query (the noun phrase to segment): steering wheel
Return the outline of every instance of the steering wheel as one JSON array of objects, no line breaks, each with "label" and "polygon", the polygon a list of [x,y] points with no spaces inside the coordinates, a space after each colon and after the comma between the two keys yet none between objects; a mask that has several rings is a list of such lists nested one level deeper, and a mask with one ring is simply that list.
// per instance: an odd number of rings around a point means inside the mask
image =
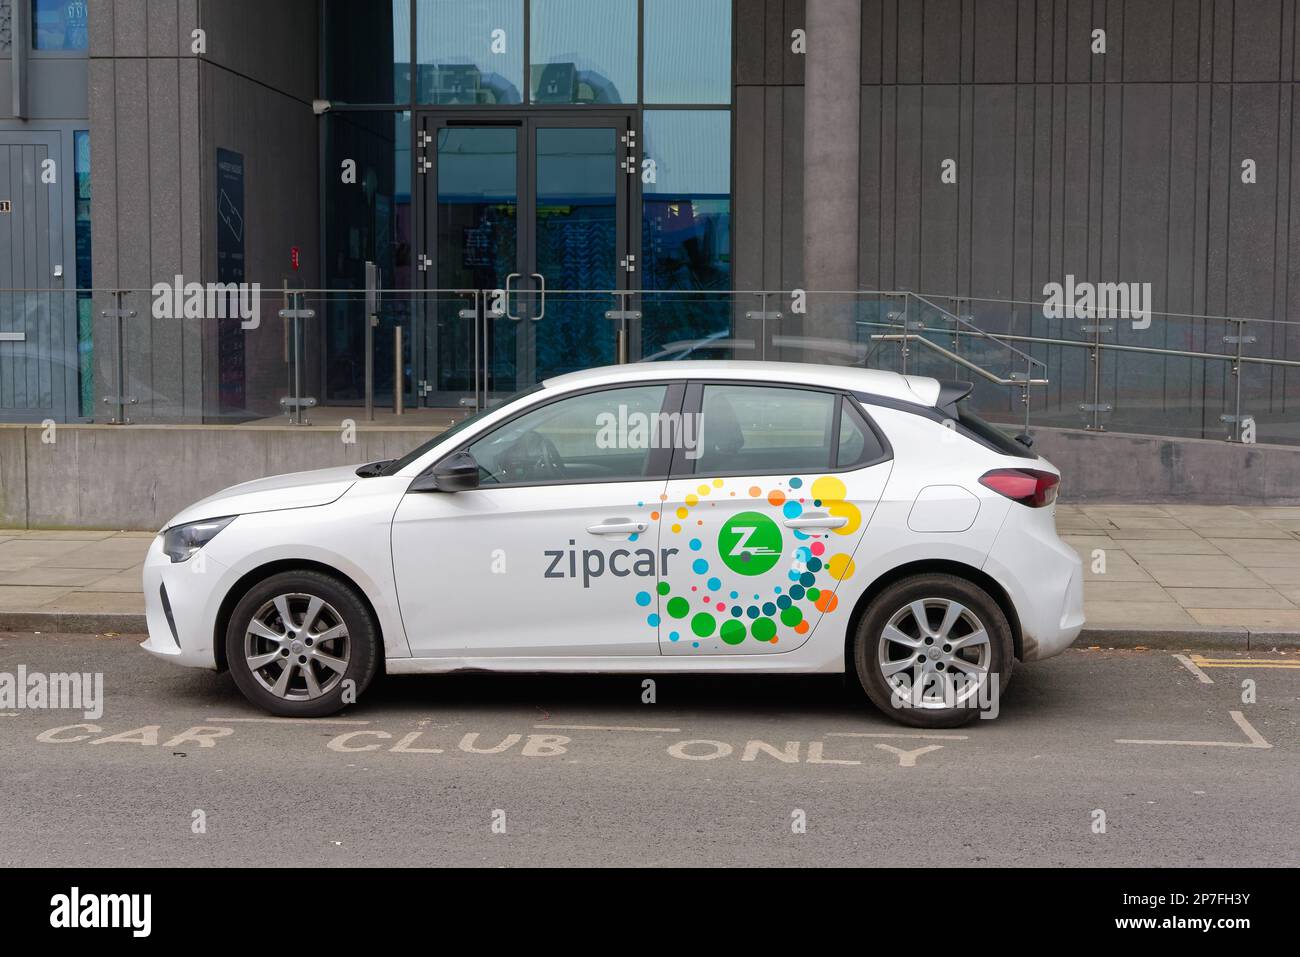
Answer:
[{"label": "steering wheel", "polygon": [[553,442],[545,436],[536,432],[529,432],[519,438],[503,456],[503,464],[509,481],[543,481],[565,478],[565,468],[563,460]]}]

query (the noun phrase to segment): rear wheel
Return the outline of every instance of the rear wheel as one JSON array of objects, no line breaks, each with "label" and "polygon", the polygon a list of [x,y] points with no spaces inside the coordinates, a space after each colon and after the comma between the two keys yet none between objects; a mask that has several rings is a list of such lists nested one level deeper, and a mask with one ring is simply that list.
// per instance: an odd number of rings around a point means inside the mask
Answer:
[{"label": "rear wheel", "polygon": [[912,576],[892,584],[874,599],[860,620],[854,644],[854,665],[860,682],[871,701],[883,712],[905,724],[926,728],[948,728],[962,725],[978,716],[1006,686],[1015,660],[1010,626],[998,603],[985,590],[958,576],[935,573]]},{"label": "rear wheel", "polygon": [[226,658],[237,686],[249,700],[275,715],[317,717],[332,714],[358,699],[374,677],[379,655],[378,629],[368,608],[350,585],[322,572],[304,570],[278,573],[253,586],[234,608],[226,633]]}]

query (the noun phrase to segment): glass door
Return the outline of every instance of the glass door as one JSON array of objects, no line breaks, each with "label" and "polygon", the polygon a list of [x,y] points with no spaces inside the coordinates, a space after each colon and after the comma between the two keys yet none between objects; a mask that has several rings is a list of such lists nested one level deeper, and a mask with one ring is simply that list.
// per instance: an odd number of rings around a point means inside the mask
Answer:
[{"label": "glass door", "polygon": [[[419,266],[424,279],[423,338],[419,379],[424,405],[474,407],[484,389],[510,394],[519,388],[518,324],[495,326],[484,343],[481,321],[483,310],[500,304],[497,297],[473,300],[447,291],[511,289],[525,267],[520,226],[520,199],[524,192],[523,121],[478,122],[427,116],[422,118],[417,176],[424,176],[425,218]],[[493,372],[491,383],[484,381],[485,368]]]},{"label": "glass door", "polygon": [[528,329],[529,372],[532,382],[568,372],[616,363],[619,323],[606,315],[620,308],[619,300],[607,291],[626,288],[630,227],[628,209],[629,175],[621,166],[628,152],[624,146],[630,126],[627,120],[584,116],[537,120],[529,127],[533,206],[529,211],[530,247],[530,290],[544,306],[544,312],[536,311]]},{"label": "glass door", "polygon": [[[422,117],[417,175],[423,178],[425,216],[420,261],[426,291],[419,379],[426,406],[469,406],[498,400],[547,377],[617,361],[619,322],[605,315],[623,307],[609,291],[628,287],[633,228],[630,197],[635,180],[624,165],[632,125],[630,114],[588,114],[577,114],[428,114]],[[477,316],[467,300],[449,290],[482,290]]]}]

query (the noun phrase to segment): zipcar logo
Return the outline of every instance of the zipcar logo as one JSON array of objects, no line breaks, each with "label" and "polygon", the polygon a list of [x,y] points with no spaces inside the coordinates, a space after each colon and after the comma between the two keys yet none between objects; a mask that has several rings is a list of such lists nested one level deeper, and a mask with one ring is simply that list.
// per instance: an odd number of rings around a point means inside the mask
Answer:
[{"label": "zipcar logo", "polygon": [[780,559],[783,545],[780,528],[772,519],[762,513],[750,511],[737,514],[727,521],[720,530],[718,542],[720,556],[725,565],[735,573],[748,576],[757,576],[770,571]]}]

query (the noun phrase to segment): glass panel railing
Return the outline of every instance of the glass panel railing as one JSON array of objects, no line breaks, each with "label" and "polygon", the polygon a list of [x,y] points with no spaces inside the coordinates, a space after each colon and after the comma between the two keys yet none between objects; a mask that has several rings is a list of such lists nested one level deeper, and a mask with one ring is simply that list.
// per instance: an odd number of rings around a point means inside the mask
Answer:
[{"label": "glass panel railing", "polygon": [[1030,427],[1092,428],[1153,435],[1300,444],[1300,323],[1171,314],[1069,313],[1039,303],[920,295],[909,292],[546,290],[527,277],[504,290],[377,290],[372,300],[363,289],[306,290],[289,299],[282,288],[246,289],[232,301],[211,300],[208,288],[112,290],[0,290],[0,421],[207,423],[285,422],[300,408],[303,422],[363,416],[368,395],[377,416],[391,415],[399,395],[403,411],[446,422],[552,375],[618,362],[746,359],[858,366],[974,382],[970,408],[1017,431],[1024,423],[1027,374]]}]

